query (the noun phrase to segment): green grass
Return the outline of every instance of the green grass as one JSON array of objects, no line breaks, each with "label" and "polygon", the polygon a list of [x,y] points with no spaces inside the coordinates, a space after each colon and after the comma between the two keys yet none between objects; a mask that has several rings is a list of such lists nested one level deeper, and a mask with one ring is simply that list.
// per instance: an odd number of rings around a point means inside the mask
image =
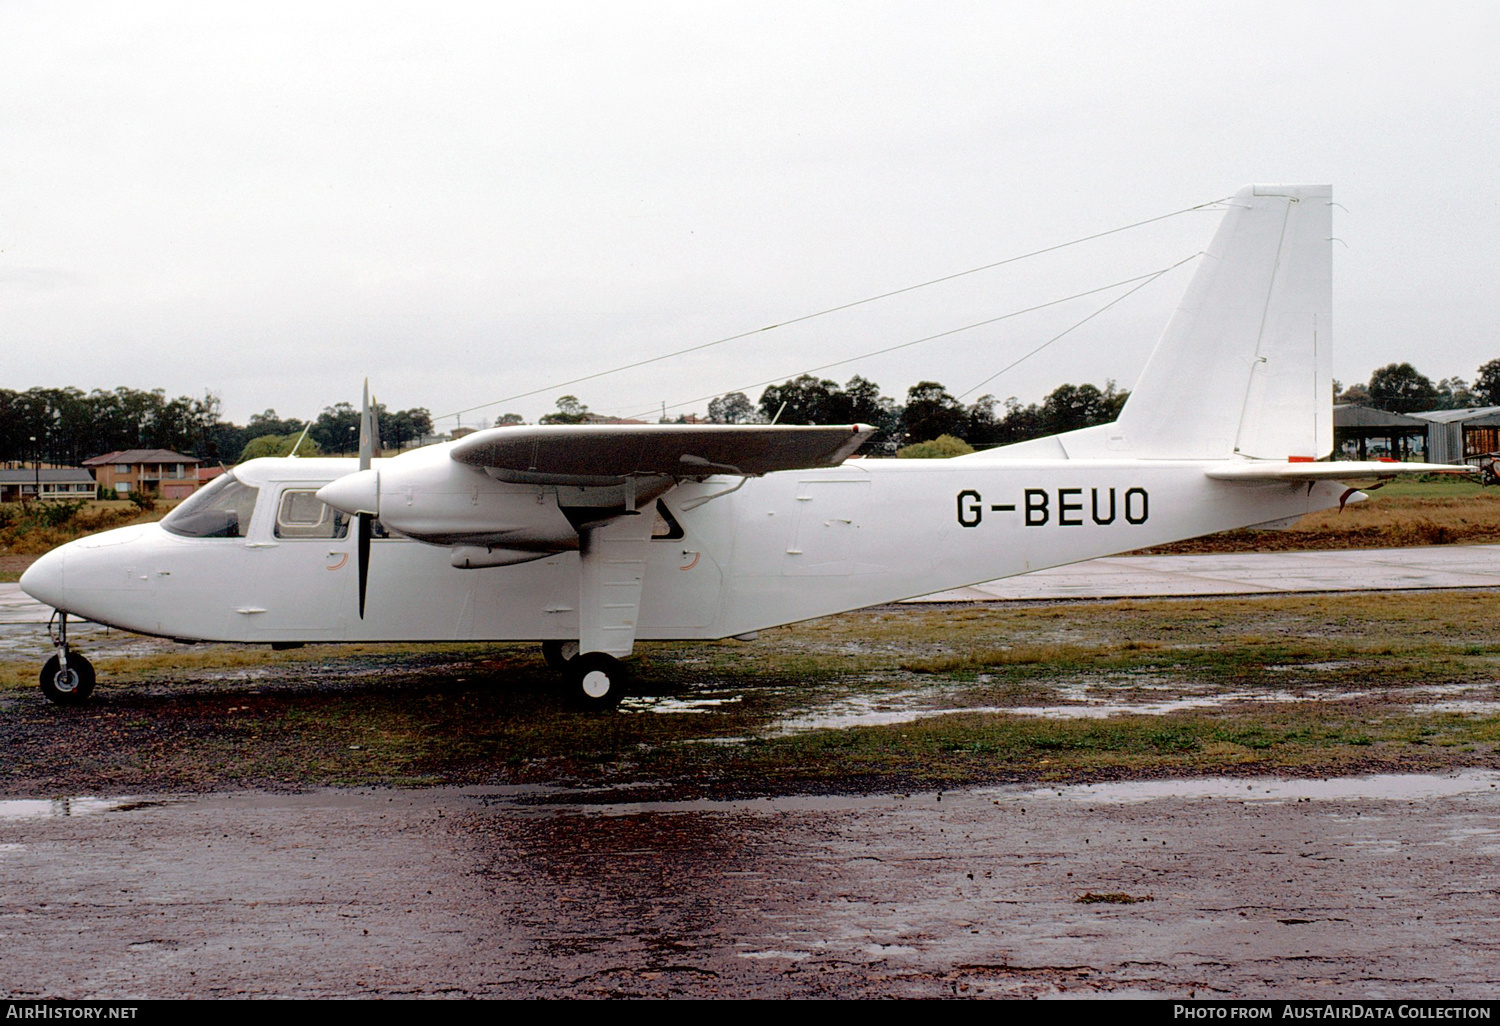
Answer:
[{"label": "green grass", "polygon": [[[8,753],[0,785],[18,793],[49,786],[126,789],[375,784],[538,782],[601,786],[636,784],[719,793],[953,786],[977,782],[1077,780],[1174,774],[1259,773],[1324,774],[1497,765],[1500,716],[1439,713],[1420,705],[1441,685],[1500,699],[1500,647],[1492,640],[1493,594],[1488,591],[875,609],[763,633],[759,642],[644,644],[636,664],[645,711],[581,715],[569,707],[533,645],[347,645],[276,653],[244,646],[196,646],[138,659],[99,660],[102,683],[93,705],[59,710],[39,698],[33,665],[0,665],[0,741]],[[849,704],[948,711],[910,722],[785,733],[789,720],[833,714]],[[1081,696],[1123,707],[1187,700],[1215,703],[1154,716],[1131,712],[1106,718],[1048,719],[1003,710],[1074,703]],[[719,699],[692,712],[653,712],[652,700]]]}]

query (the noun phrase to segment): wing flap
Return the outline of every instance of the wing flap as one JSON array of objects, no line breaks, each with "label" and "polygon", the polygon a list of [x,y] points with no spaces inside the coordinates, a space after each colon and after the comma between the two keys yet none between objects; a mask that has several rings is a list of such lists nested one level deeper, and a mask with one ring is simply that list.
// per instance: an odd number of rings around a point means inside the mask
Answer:
[{"label": "wing flap", "polygon": [[507,479],[598,484],[631,476],[668,476],[676,478],[702,478],[718,474],[756,476],[777,471],[838,467],[876,430],[868,425],[824,426],[755,425],[550,425],[499,427],[473,433],[453,445],[450,456],[456,461],[488,469]]}]

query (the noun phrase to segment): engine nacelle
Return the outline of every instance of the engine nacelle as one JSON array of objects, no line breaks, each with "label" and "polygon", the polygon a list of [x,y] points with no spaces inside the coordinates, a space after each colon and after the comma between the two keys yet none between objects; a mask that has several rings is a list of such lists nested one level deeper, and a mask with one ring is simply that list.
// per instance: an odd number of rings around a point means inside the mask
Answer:
[{"label": "engine nacelle", "polygon": [[[318,497],[330,506],[350,514],[374,514],[392,531],[431,544],[477,549],[465,554],[466,566],[498,566],[549,553],[579,548],[578,530],[636,512],[673,485],[670,477],[618,478],[609,483],[575,484],[560,480],[506,480],[482,468],[461,463],[450,458],[451,445],[435,445],[376,462],[370,469],[352,473],[319,489]],[[516,558],[496,556],[492,550],[514,550]]]},{"label": "engine nacelle", "polygon": [[481,469],[460,464],[448,458],[448,446],[442,445],[415,450],[340,479],[319,490],[319,499],[347,513],[374,513],[388,528],[418,540],[443,545],[518,548],[536,552],[556,551],[578,547],[576,529],[558,506],[555,489],[496,481]]}]

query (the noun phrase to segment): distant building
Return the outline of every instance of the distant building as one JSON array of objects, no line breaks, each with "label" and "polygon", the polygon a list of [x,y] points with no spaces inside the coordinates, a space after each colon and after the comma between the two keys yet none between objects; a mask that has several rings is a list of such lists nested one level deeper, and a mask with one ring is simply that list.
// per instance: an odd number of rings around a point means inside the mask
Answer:
[{"label": "distant building", "polygon": [[1412,417],[1428,422],[1428,460],[1435,463],[1456,464],[1465,462],[1477,457],[1500,452],[1500,406],[1453,410],[1438,410],[1414,413]]},{"label": "distant building", "polygon": [[[587,413],[585,423],[589,424],[616,425],[644,424],[649,422],[636,419],[614,417],[591,413]],[[688,422],[696,422],[696,419]]]},{"label": "distant building", "polygon": [[1381,457],[1395,458],[1403,461],[1425,457],[1431,424],[1416,417],[1392,413],[1356,404],[1334,406],[1333,419],[1335,446],[1334,458],[1353,458],[1361,461]]},{"label": "distant building", "polygon": [[164,499],[180,499],[192,494],[198,487],[197,467],[202,460],[163,449],[135,449],[105,454],[84,461],[83,465],[94,470],[100,491],[107,497],[123,497],[136,490],[152,493]]},{"label": "distant building", "polygon": [[37,498],[38,477],[40,485],[40,498],[44,500],[62,500],[95,499],[97,491],[95,479],[88,471],[81,468],[55,468],[42,470],[28,469],[0,470],[0,502],[15,502]]}]

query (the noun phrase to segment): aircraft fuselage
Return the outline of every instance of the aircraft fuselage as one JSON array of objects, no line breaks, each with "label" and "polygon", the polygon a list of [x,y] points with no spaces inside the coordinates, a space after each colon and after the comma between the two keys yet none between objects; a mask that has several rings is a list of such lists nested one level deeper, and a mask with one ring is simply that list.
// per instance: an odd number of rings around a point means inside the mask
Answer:
[{"label": "aircraft fuselage", "polygon": [[[1205,477],[1217,461],[960,460],[854,460],[831,470],[776,472],[743,482],[729,476],[679,484],[640,508],[657,526],[647,551],[634,636],[641,640],[720,638],[1240,526],[1278,521],[1337,505],[1344,487],[1331,482],[1229,483]],[[573,547],[546,541],[547,532],[569,538],[554,487],[481,480],[471,501],[494,523],[514,523],[525,562],[466,570],[453,566],[453,547],[398,536],[372,541],[366,616],[357,615],[355,533],[326,519],[334,514],[311,493],[355,469],[353,460],[264,459],[236,468],[239,481],[256,489],[253,510],[239,537],[186,537],[155,524],[120,529],[70,543],[38,560],[22,581],[28,593],[73,615],[133,631],[181,639],[251,642],[566,640],[579,638],[580,557]],[[601,538],[640,527],[624,517],[595,531]],[[310,524],[322,509],[325,538]],[[496,520],[494,509],[515,511]]]}]

